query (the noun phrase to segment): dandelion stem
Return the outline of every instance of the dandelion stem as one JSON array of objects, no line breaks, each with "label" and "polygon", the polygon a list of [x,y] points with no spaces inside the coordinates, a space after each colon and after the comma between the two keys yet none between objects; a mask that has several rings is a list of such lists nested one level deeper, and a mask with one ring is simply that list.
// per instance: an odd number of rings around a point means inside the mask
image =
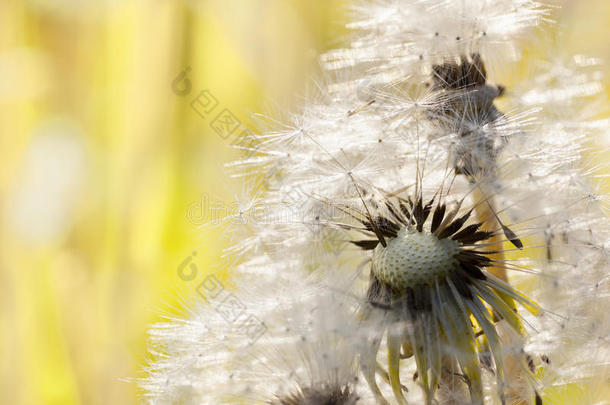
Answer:
[{"label": "dandelion stem", "polygon": [[[502,357],[505,372],[507,405],[532,405],[532,399],[524,398],[523,381],[525,380],[527,371],[521,366],[524,357],[521,343],[518,334],[508,326],[505,319],[498,323],[498,332],[505,347],[510,347],[518,349],[505,353]],[[479,185],[474,191],[473,195],[476,201],[487,201],[487,204],[477,204],[475,211],[477,217],[483,224],[481,229],[488,230],[500,229],[501,225],[497,217],[495,199]],[[502,244],[503,234],[497,233],[490,237],[488,246],[481,248],[487,251],[494,250],[494,253],[487,255],[494,263],[505,263],[505,253],[496,247]],[[492,274],[508,284],[506,268],[502,266],[490,266],[486,269]],[[500,296],[514,312],[518,313],[514,299],[503,292],[497,291]],[[513,322],[518,322],[519,331],[523,330],[520,318],[512,318]]]}]

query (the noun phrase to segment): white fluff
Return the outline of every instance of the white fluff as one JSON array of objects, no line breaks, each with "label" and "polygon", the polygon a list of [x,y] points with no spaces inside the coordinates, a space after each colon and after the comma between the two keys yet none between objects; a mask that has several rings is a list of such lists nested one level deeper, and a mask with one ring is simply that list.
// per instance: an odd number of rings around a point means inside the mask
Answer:
[{"label": "white fluff", "polygon": [[[321,383],[329,369],[340,370],[332,378],[353,383],[365,401],[367,387],[355,382],[353,351],[376,331],[351,325],[349,296],[361,301],[368,278],[370,254],[347,243],[358,234],[349,228],[363,226],[345,211],[384,213],[383,196],[422,187],[423,196],[430,197],[442,187],[447,193],[451,169],[460,165],[472,168],[477,183],[495,202],[499,217],[523,240],[525,247],[521,253],[506,243],[506,266],[511,282],[549,311],[537,318],[524,314],[528,326],[522,342],[541,378],[517,382],[513,390],[531,396],[532,386],[545,397],[545,388],[609,376],[610,344],[608,255],[610,243],[606,201],[596,183],[607,176],[607,162],[600,161],[593,143],[608,139],[608,120],[595,120],[591,105],[601,89],[595,61],[581,56],[540,62],[533,72],[503,94],[501,107],[487,118],[471,111],[474,106],[493,102],[502,92],[492,82],[472,89],[445,90],[433,84],[434,66],[470,60],[477,53],[491,70],[512,59],[518,59],[521,41],[545,19],[546,12],[539,2],[524,0],[374,0],[358,2],[354,9],[353,35],[347,47],[322,56],[327,81],[284,125],[262,118],[263,133],[241,143],[241,148],[252,153],[228,165],[229,172],[252,183],[253,200],[242,205],[244,224],[231,231],[241,236],[226,254],[241,258],[233,271],[239,279],[237,293],[250,297],[257,313],[273,330],[249,349],[238,333],[212,319],[210,306],[198,302],[187,316],[151,328],[155,358],[143,385],[151,404],[185,403],[200,404],[236,403],[235,394],[247,403],[264,403],[289,386]],[[446,200],[474,202],[471,182],[461,174],[454,179]],[[341,335],[337,358],[317,358],[319,344],[332,346],[327,337]],[[484,377],[488,402],[499,401],[495,378]],[[422,399],[416,383],[405,379],[411,401]],[[441,389],[439,400],[446,403],[462,394]],[[251,352],[262,353],[258,360],[250,360]],[[404,369],[413,371],[413,363],[404,362]],[[315,308],[326,310],[320,320]]]}]

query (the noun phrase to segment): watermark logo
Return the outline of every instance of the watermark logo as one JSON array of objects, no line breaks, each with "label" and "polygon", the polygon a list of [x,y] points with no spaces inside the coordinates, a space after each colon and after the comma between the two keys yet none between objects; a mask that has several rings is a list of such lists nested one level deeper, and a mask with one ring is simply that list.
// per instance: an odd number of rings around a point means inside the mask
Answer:
[{"label": "watermark logo", "polygon": [[209,275],[197,286],[197,291],[204,300],[209,303],[222,318],[230,325],[232,325],[247,336],[250,344],[255,342],[266,332],[267,328],[265,324],[259,319],[248,311],[247,306],[239,299],[235,293],[228,292],[221,281],[213,275]]},{"label": "watermark logo", "polygon": [[225,107],[214,119],[210,124],[210,126],[220,138],[226,139],[234,133],[241,124],[240,122],[234,114]]},{"label": "watermark logo", "polygon": [[210,197],[206,194],[202,194],[200,200],[192,202],[187,206],[186,217],[189,222],[194,225],[215,224],[221,223],[230,217],[231,222],[237,224],[243,224],[245,221],[243,215],[240,215],[240,208],[238,202],[232,202],[228,204],[222,201],[210,199]]},{"label": "watermark logo", "polygon": [[196,278],[197,274],[197,268],[193,260],[196,255],[195,250],[193,253],[183,260],[180,264],[177,269],[178,275],[183,281],[192,281]]},{"label": "watermark logo", "polygon": [[215,96],[207,89],[202,90],[198,96],[193,99],[190,104],[191,108],[200,116],[204,119],[209,114],[217,107],[219,103]]},{"label": "watermark logo", "polygon": [[[236,138],[232,140],[231,145],[240,149],[249,157],[255,152],[258,139],[249,129],[245,127],[234,113],[225,107],[209,122],[209,126],[217,135],[223,139],[228,139],[234,134]],[[220,104],[218,98],[212,93],[210,89],[206,88],[198,93],[190,102],[190,108],[203,119],[207,119],[212,113],[216,111]],[[193,86],[191,81],[188,77],[192,67],[188,66],[173,79],[171,86],[172,92],[179,97],[183,97],[187,96],[192,92]]]},{"label": "watermark logo", "polygon": [[189,95],[192,89],[192,84],[190,80],[187,76],[191,69],[189,65],[186,69],[176,76],[171,85],[172,90],[176,95],[181,96]]},{"label": "watermark logo", "polygon": [[[249,312],[247,307],[235,293],[227,291],[223,283],[215,275],[208,275],[197,285],[196,290],[199,295],[204,299],[227,324],[240,333],[242,333],[247,337],[249,346],[254,343],[265,334],[267,328],[264,322]],[[178,276],[184,281],[190,282],[196,279],[198,275],[198,268],[195,262],[196,252],[191,252],[193,253],[186,258],[178,265],[177,272]]]}]

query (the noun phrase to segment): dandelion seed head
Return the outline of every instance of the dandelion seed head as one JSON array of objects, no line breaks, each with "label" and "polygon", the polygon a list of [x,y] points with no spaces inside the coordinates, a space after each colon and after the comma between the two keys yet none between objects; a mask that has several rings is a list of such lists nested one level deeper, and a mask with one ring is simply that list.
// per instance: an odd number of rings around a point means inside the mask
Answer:
[{"label": "dandelion seed head", "polygon": [[405,228],[398,232],[397,238],[390,239],[386,248],[379,244],[375,249],[372,258],[372,268],[375,275],[380,281],[384,282],[397,289],[415,288],[422,285],[433,285],[436,280],[441,279],[450,274],[452,270],[456,269],[459,263],[454,256],[459,250],[459,243],[450,239],[444,239],[440,240],[433,234],[426,232],[409,231]]},{"label": "dandelion seed head", "polygon": [[[236,289],[270,331],[247,349],[240,334],[214,320],[211,307],[199,306],[185,319],[174,319],[151,330],[158,357],[145,387],[157,403],[177,403],[176,398],[189,398],[185,403],[306,404],[313,401],[399,402],[437,404],[528,403],[552,397],[546,390],[608,375],[610,322],[608,316],[610,223],[603,205],[607,200],[596,180],[607,180],[608,159],[591,148],[589,140],[608,138],[608,119],[600,119],[591,101],[601,88],[595,60],[579,57],[562,64],[554,57],[537,65],[529,75],[505,87],[486,75],[504,61],[518,57],[519,40],[546,19],[545,7],[532,0],[369,0],[356,4],[350,44],[321,57],[327,76],[299,111],[289,115],[285,124],[268,118],[258,135],[252,135],[253,153],[229,165],[232,175],[257,181],[256,208],[263,208],[264,218],[254,215],[254,205],[240,208],[240,223],[231,222],[231,234],[240,238],[226,253],[237,259],[232,272],[244,278]],[[331,273],[346,276],[350,282],[332,277]]]}]

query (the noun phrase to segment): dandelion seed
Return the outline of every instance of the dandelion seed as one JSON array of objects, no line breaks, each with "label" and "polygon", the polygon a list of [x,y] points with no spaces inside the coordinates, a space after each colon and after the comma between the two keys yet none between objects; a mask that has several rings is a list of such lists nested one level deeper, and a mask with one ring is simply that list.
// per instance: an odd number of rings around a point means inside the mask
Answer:
[{"label": "dandelion seed", "polygon": [[[589,99],[601,88],[593,59],[580,57],[561,64],[558,59],[536,65],[536,72],[507,89],[492,82],[488,74],[499,63],[519,57],[517,41],[546,18],[546,9],[533,0],[378,0],[361,2],[355,7],[354,36],[348,47],[322,56],[327,82],[283,125],[272,119],[255,140],[256,152],[228,166],[235,176],[265,180],[249,202],[240,205],[240,217],[249,221],[230,231],[242,238],[226,251],[236,261],[233,272],[244,280],[237,289],[271,331],[247,349],[240,334],[214,323],[203,328],[213,309],[199,306],[189,317],[152,328],[159,353],[145,386],[152,403],[242,403],[283,405],[392,403],[537,405],[552,404],[557,393],[574,384],[596,386],[610,375],[610,320],[606,314],[609,301],[610,228],[606,199],[595,181],[606,180],[608,165],[590,145],[589,139],[607,137],[608,121],[597,119]],[[265,207],[265,221],[257,221],[254,209]],[[590,405],[604,394],[581,397]],[[495,104],[501,96],[504,113]]]}]

